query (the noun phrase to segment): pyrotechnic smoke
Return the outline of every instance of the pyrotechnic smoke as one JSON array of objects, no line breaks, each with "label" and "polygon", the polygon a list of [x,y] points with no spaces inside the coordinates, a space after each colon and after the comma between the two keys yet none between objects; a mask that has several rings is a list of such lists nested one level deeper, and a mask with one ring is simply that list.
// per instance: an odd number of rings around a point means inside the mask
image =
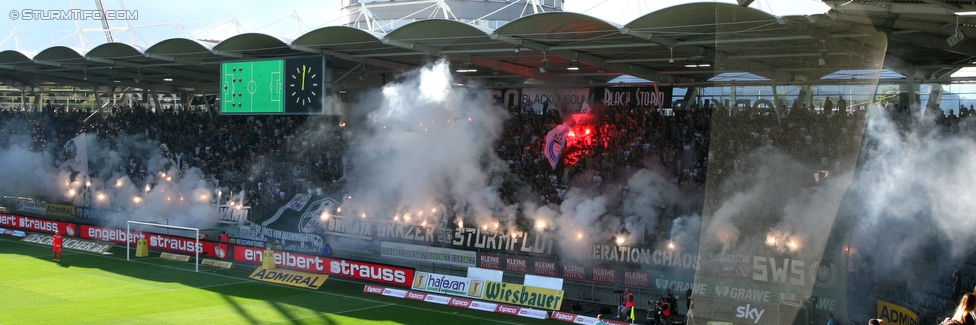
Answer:
[{"label": "pyrotechnic smoke", "polygon": [[904,264],[916,263],[921,260],[942,261],[945,265],[927,265],[929,269],[951,272],[950,264],[973,253],[972,239],[976,234],[976,223],[972,222],[972,211],[976,211],[976,202],[971,199],[976,192],[976,173],[972,172],[976,166],[976,143],[968,134],[945,134],[930,126],[931,121],[920,121],[922,127],[907,131],[899,128],[884,109],[873,109],[869,115],[867,141],[863,154],[866,158],[856,183],[863,209],[858,215],[854,238],[854,243],[861,258],[872,260],[876,271],[888,270],[900,279]]},{"label": "pyrotechnic smoke", "polygon": [[683,251],[690,252],[697,252],[698,250],[702,220],[701,216],[697,214],[683,216],[675,219],[671,229],[671,244]]},{"label": "pyrotechnic smoke", "polygon": [[724,197],[713,214],[702,239],[704,245],[713,249],[720,247],[720,252],[730,254],[751,254],[757,251],[773,250],[783,253],[805,252],[807,260],[819,258],[823,245],[832,225],[840,201],[850,180],[850,175],[833,175],[821,179],[816,186],[810,186],[815,180],[813,173],[816,169],[805,165],[779,149],[769,145],[743,156],[739,165],[744,167],[730,175],[718,197]]},{"label": "pyrotechnic smoke", "polygon": [[351,194],[343,203],[356,216],[363,214],[384,220],[392,220],[397,214],[412,211],[424,211],[446,202],[450,208],[438,211],[431,217],[455,223],[465,220],[471,227],[510,221],[495,219],[506,208],[499,195],[500,175],[508,169],[492,150],[507,116],[505,110],[489,105],[483,91],[456,86],[446,61],[441,61],[404,75],[401,81],[386,85],[381,91],[364,100],[359,109],[370,109],[363,129],[358,130],[351,144],[350,154],[354,169],[348,188]]},{"label": "pyrotechnic smoke", "polygon": [[[456,86],[446,62],[439,62],[404,75],[398,82],[389,84],[352,110],[349,119],[362,121],[364,125],[356,129],[349,154],[355,167],[349,178],[348,193],[343,204],[346,214],[382,220],[406,220],[408,215],[413,223],[428,222],[480,228],[489,232],[532,231],[557,235],[561,257],[584,261],[588,246],[595,243],[608,244],[619,238],[626,245],[644,245],[645,228],[656,228],[660,212],[679,201],[677,187],[651,170],[640,170],[629,176],[624,184],[583,184],[567,188],[560,206],[546,206],[535,201],[538,196],[515,191],[516,204],[506,205],[501,195],[503,181],[509,168],[493,153],[507,115],[505,110],[488,104],[483,91],[469,86],[465,88]],[[447,205],[435,213],[421,213],[439,204]]]},{"label": "pyrotechnic smoke", "polygon": [[[111,140],[111,144],[100,141],[93,135],[85,135],[89,172],[89,176],[71,170],[67,161],[56,167],[56,156],[60,156],[62,148],[54,148],[44,152],[36,152],[25,149],[31,139],[13,137],[10,145],[0,150],[0,162],[6,163],[0,174],[4,181],[0,187],[0,194],[42,199],[54,203],[68,203],[103,210],[126,211],[115,215],[118,220],[109,220],[112,225],[124,225],[125,219],[165,222],[175,225],[209,227],[216,222],[216,213],[210,204],[212,189],[198,169],[190,169],[180,176],[175,166],[163,157],[159,144],[142,136],[121,135]],[[142,166],[137,170],[130,170],[130,166]]]}]

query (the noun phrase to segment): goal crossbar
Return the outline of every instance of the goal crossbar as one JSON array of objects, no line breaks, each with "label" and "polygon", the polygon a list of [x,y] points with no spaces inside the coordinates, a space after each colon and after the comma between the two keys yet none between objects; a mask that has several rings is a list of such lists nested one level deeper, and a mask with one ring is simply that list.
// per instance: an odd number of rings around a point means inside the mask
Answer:
[{"label": "goal crossbar", "polygon": [[196,228],[164,224],[138,221],[127,221],[126,228],[126,234],[127,238],[126,243],[126,261],[130,260],[130,248],[131,240],[128,240],[132,237],[131,225],[133,224],[157,227],[194,231],[194,236],[195,244],[194,248],[195,262],[195,271],[199,273],[200,257],[199,249],[200,247],[200,228]]}]

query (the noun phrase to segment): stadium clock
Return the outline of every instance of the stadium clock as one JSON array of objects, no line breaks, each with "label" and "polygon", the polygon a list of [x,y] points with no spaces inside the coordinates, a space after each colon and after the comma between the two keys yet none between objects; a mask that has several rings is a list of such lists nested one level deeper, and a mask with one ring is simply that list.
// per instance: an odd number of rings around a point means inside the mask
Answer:
[{"label": "stadium clock", "polygon": [[302,57],[300,58],[291,58],[285,59],[285,78],[284,82],[286,99],[284,105],[285,113],[312,113],[321,112],[324,95],[324,61],[322,57]]}]

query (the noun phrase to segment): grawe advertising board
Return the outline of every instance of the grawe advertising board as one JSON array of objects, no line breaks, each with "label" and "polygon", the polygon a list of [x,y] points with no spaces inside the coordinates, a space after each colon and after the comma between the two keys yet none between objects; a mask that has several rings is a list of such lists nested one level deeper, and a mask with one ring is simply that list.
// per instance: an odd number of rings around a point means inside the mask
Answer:
[{"label": "grawe advertising board", "polygon": [[[409,286],[414,277],[414,269],[388,265],[376,264],[344,259],[338,259],[294,253],[276,251],[274,254],[276,266],[290,269],[323,274],[401,286]],[[233,247],[235,261],[258,264],[262,263],[264,249],[235,245]]]},{"label": "grawe advertising board", "polygon": [[177,252],[189,254],[201,253],[201,255],[208,255],[213,254],[218,244],[207,241],[201,241],[198,246],[195,239],[189,238],[141,232],[132,232],[128,235],[125,230],[119,229],[81,225],[80,238],[112,242],[125,245],[126,241],[134,245],[139,238],[146,238],[149,249]]},{"label": "grawe advertising board", "polygon": [[9,227],[32,231],[48,233],[54,233],[56,230],[67,236],[76,236],[76,230],[77,228],[75,224],[36,218],[5,214],[0,214],[0,227]]},{"label": "grawe advertising board", "polygon": [[508,305],[478,301],[463,298],[442,296],[420,292],[386,288],[377,286],[365,285],[362,292],[373,294],[432,303],[495,313],[500,313],[523,317],[539,319],[548,319],[548,312],[544,310]]}]

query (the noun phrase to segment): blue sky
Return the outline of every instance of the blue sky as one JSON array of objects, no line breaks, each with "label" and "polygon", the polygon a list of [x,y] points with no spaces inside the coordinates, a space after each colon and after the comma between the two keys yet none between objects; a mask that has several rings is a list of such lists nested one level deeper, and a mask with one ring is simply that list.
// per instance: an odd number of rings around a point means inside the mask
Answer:
[{"label": "blue sky", "polygon": [[[102,0],[106,10],[126,10],[137,14],[139,18],[128,22],[135,34],[128,32],[125,20],[110,21],[115,40],[146,46],[171,37],[187,37],[209,39],[223,39],[241,32],[260,32],[279,36],[292,37],[319,27],[339,24],[340,0],[282,0],[274,1],[240,0],[234,2],[197,0],[193,1],[179,0]],[[41,12],[77,9],[93,11],[96,7],[93,0],[36,0],[32,1],[4,1],[0,7],[7,17],[0,16],[0,50],[17,49],[33,52],[55,45],[90,47],[103,43],[105,39],[99,20],[49,20],[27,19],[27,12],[33,13],[31,18],[40,17]],[[584,13],[614,23],[623,24],[652,11],[688,2],[724,2],[735,3],[735,0],[688,1],[684,0],[565,0],[565,11]],[[757,0],[750,6],[779,16],[825,13],[829,8],[818,0]],[[79,28],[83,30],[86,43],[78,34]],[[11,12],[16,12],[19,16],[13,19]],[[232,24],[231,20],[237,20],[239,27]]]}]

